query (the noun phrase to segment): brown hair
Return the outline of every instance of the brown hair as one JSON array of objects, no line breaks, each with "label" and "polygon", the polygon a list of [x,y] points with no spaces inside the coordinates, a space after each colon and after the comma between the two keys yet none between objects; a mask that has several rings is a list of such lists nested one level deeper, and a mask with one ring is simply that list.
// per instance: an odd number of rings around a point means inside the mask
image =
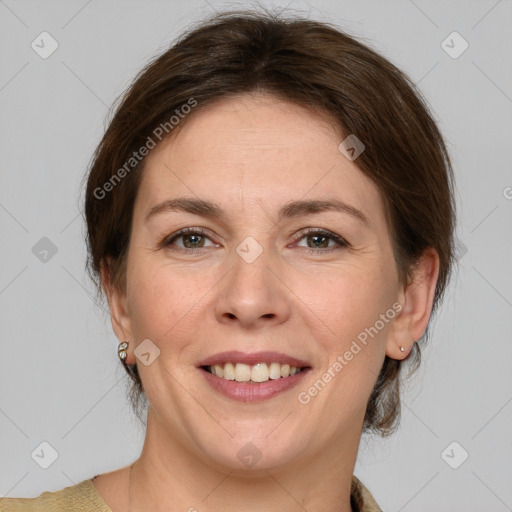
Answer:
[{"label": "brown hair", "polygon": [[[125,292],[126,263],[134,204],[145,160],[132,161],[131,157],[154,136],[156,127],[169,125],[169,119],[193,99],[198,104],[189,116],[181,116],[177,130],[196,112],[217,98],[249,93],[265,92],[321,112],[345,135],[354,134],[365,144],[365,150],[357,159],[356,164],[377,186],[384,200],[397,264],[402,282],[410,280],[410,271],[426,248],[434,248],[440,256],[440,271],[434,301],[435,310],[446,286],[453,260],[453,232],[455,217],[453,194],[453,174],[445,144],[426,103],[409,78],[388,61],[364,44],[326,23],[265,13],[235,11],[215,15],[186,33],[169,49],[149,63],[137,76],[118,104],[114,115],[93,157],[88,177],[85,201],[85,213],[88,230],[88,269],[101,298],[101,264],[105,261],[113,285]],[[402,362],[386,357],[366,409],[364,430],[389,435],[397,426],[400,410],[399,375]],[[139,405],[144,393],[136,366],[132,378],[131,401],[140,419]],[[416,342],[409,358],[415,371],[420,362],[419,348]]]}]

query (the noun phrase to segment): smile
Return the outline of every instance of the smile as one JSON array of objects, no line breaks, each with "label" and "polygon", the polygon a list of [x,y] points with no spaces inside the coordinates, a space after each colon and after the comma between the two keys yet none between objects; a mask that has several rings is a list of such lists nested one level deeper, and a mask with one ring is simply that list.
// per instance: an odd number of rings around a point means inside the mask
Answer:
[{"label": "smile", "polygon": [[289,364],[282,364],[277,362],[267,363],[262,362],[252,365],[241,363],[228,363],[222,364],[216,364],[212,366],[204,366],[203,369],[215,376],[229,381],[233,381],[251,383],[260,383],[272,380],[287,378],[303,371],[303,367],[290,366]]},{"label": "smile", "polygon": [[287,391],[298,385],[312,371],[312,365],[306,360],[297,358],[288,354],[274,351],[265,351],[246,353],[234,350],[215,354],[198,362],[197,366],[206,382],[213,390],[230,399],[248,403],[254,403],[270,399]]}]

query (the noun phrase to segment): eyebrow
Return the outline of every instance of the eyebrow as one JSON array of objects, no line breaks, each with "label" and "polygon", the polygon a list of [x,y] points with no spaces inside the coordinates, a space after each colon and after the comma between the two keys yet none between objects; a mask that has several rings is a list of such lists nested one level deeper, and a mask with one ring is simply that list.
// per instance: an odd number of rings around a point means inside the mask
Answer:
[{"label": "eyebrow", "polygon": [[[327,200],[297,200],[286,203],[280,210],[278,216],[278,220],[293,218],[327,211],[336,211],[347,214],[360,221],[368,225],[371,224],[365,214],[356,208],[340,200],[334,199]],[[174,198],[162,202],[149,209],[145,216],[145,223],[157,215],[166,212],[179,211],[212,218],[224,218],[226,215],[220,206],[212,202],[196,198]]]}]

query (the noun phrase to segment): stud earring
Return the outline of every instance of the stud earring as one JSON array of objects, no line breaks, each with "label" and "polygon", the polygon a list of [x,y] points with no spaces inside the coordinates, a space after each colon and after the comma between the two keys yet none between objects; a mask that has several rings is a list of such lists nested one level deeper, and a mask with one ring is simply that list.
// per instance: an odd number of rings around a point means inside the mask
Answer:
[{"label": "stud earring", "polygon": [[401,346],[400,349],[401,352],[405,352],[405,347],[403,346]]},{"label": "stud earring", "polygon": [[128,347],[129,343],[126,341],[120,344],[118,348],[118,355],[120,359],[124,364],[126,359],[127,358],[127,354],[126,350]]},{"label": "stud earring", "polygon": [[119,344],[118,349],[118,355],[123,364],[128,371],[132,376],[132,377],[136,377],[136,371],[137,365],[135,364],[130,365],[126,364],[127,353],[126,349],[128,348],[129,344],[130,343],[126,341]]}]

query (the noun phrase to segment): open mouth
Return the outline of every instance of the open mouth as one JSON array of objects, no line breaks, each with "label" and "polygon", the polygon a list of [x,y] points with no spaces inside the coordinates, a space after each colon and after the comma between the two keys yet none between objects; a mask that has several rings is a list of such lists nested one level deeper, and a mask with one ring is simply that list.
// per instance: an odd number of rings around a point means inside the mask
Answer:
[{"label": "open mouth", "polygon": [[217,364],[210,366],[202,366],[201,368],[211,374],[224,380],[248,383],[259,383],[266,382],[270,380],[275,380],[288,378],[302,372],[309,367],[298,367],[287,364],[283,364],[276,362],[267,363],[263,362],[252,365],[241,363],[229,363]]}]

